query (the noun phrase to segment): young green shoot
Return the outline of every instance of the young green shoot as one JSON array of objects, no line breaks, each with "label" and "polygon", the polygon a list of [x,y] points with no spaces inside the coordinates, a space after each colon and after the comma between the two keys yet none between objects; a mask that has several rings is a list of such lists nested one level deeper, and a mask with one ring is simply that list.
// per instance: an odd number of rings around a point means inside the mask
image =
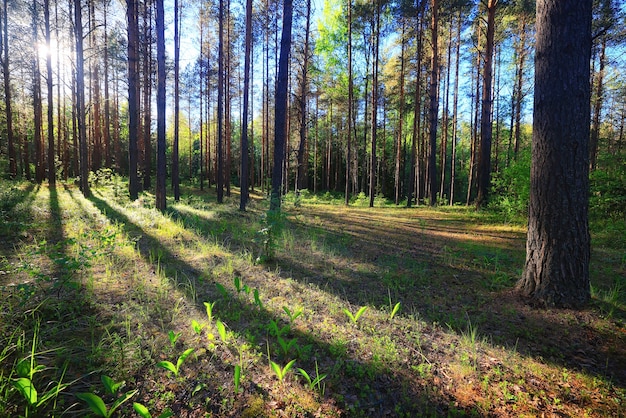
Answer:
[{"label": "young green shoot", "polygon": [[101,381],[104,387],[107,394],[115,396],[119,391],[121,387],[125,382],[123,381],[119,382],[115,382],[112,378],[106,375],[101,375]]},{"label": "young green shoot", "polygon": [[354,324],[356,324],[358,320],[368,308],[367,306],[363,306],[353,315],[351,311],[346,308],[343,309],[343,311],[350,319]]},{"label": "young green shoot", "polygon": [[219,283],[215,283],[217,289],[224,299],[228,299],[229,294],[225,287],[221,284]]},{"label": "young green shoot", "polygon": [[194,320],[191,321],[192,328],[196,334],[200,335],[201,334],[203,329],[205,326],[204,324],[200,324],[199,322],[194,319]]},{"label": "young green shoot", "polygon": [[270,320],[270,322],[268,326],[268,329],[271,335],[278,337],[280,337],[290,331],[290,326],[288,325],[282,326],[284,327],[279,328],[277,322],[273,320]]},{"label": "young green shoot", "polygon": [[295,310],[293,313],[287,306],[283,306],[283,309],[288,316],[290,320],[290,323],[292,323],[303,313],[302,309]]},{"label": "young green shoot", "polygon": [[278,336],[278,342],[281,348],[284,355],[287,356],[291,350],[292,348],[297,347],[297,338],[294,338],[288,341],[287,341],[280,336]]},{"label": "young green shoot", "polygon": [[281,383],[288,372],[296,362],[296,359],[292,359],[294,360],[289,361],[285,366],[281,368],[281,366],[271,360],[270,361],[270,365],[272,369],[278,378]]},{"label": "young green shoot", "polygon": [[[153,417],[148,410],[143,404],[135,402],[133,404],[133,408],[141,418],[151,418]],[[173,416],[173,414],[171,410],[167,409],[164,411],[159,415],[155,417],[157,418],[169,418]]]},{"label": "young green shoot", "polygon": [[102,398],[94,393],[80,393],[76,394],[77,397],[88,405],[92,412],[101,417],[108,418],[112,417],[114,413],[123,403],[127,401],[139,391],[137,390],[132,390],[122,395],[112,404],[110,409],[107,408]]},{"label": "young green shoot", "polygon": [[227,341],[227,334],[226,329],[224,324],[221,320],[217,320],[216,322],[216,326],[218,331],[218,333],[222,341],[226,343]]},{"label": "young green shoot", "polygon": [[233,280],[235,288],[236,289],[239,294],[242,290],[241,278],[237,276],[235,276]]},{"label": "young green shoot", "polygon": [[325,374],[319,374],[317,360],[315,364],[316,368],[316,377],[313,379],[305,370],[301,368],[297,368],[298,373],[303,377],[304,377],[310,390],[314,390],[315,389],[322,397],[325,391],[325,384],[320,383],[328,376]]},{"label": "young green shoot", "polygon": [[259,293],[258,289],[254,289],[253,296],[254,296],[255,304],[260,308],[258,309],[263,310],[263,304],[261,300],[260,301]]},{"label": "young green shoot", "polygon": [[234,390],[235,394],[238,394],[240,389],[241,373],[241,365],[237,364],[234,369]]},{"label": "young green shoot", "polygon": [[168,335],[170,343],[171,348],[174,348],[176,344],[177,341],[181,335],[181,333],[180,332],[176,333],[172,330],[171,329],[168,333]]},{"label": "young green shoot", "polygon": [[169,361],[162,361],[157,363],[157,367],[163,368],[171,372],[176,376],[180,375],[179,374],[180,368],[183,363],[186,359],[194,350],[193,348],[188,348],[179,356],[175,365]]},{"label": "young green shoot", "polygon": [[213,320],[213,309],[215,305],[215,302],[210,303],[208,302],[204,302],[204,304],[206,308],[207,317],[210,324]]}]

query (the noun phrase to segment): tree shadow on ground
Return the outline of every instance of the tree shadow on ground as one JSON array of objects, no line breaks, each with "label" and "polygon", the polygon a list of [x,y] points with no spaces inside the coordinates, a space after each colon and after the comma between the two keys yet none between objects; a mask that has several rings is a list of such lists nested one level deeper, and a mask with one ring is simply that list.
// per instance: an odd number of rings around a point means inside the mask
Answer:
[{"label": "tree shadow on ground", "polygon": [[[602,316],[594,309],[594,304],[582,311],[537,309],[529,307],[511,290],[519,276],[524,257],[524,234],[505,232],[504,237],[487,226],[430,217],[425,221],[419,218],[419,209],[406,213],[399,219],[360,210],[345,209],[330,211],[307,207],[290,217],[289,229],[299,244],[278,254],[276,262],[283,274],[302,282],[313,283],[345,299],[355,306],[367,304],[379,307],[389,306],[388,293],[429,323],[446,325],[460,334],[473,327],[492,344],[509,348],[536,359],[601,377],[622,388],[626,387],[626,338],[615,329],[596,326],[595,321]],[[626,318],[622,309],[612,306],[612,316]],[[311,242],[318,242],[314,247],[323,249],[312,251]]]},{"label": "tree shadow on ground", "polygon": [[[352,356],[348,347],[337,347],[321,340],[308,330],[291,326],[284,339],[296,339],[303,350],[299,353],[289,353],[298,358],[298,366],[312,372],[317,359],[323,359],[319,367],[330,375],[327,382],[326,398],[339,404],[353,415],[380,416],[401,412],[408,415],[435,416],[448,413],[452,414],[463,413],[463,407],[453,407],[454,400],[447,394],[440,393],[436,385],[427,385],[428,379],[418,381],[406,370],[378,362],[365,361]],[[291,357],[282,354],[277,338],[268,331],[269,324],[273,321],[283,327],[287,323],[284,318],[256,305],[246,293],[228,291],[227,295],[220,293],[213,283],[210,269],[216,267],[215,260],[201,265],[193,265],[180,258],[154,236],[132,221],[120,210],[95,195],[89,199],[109,220],[121,224],[127,234],[137,240],[137,249],[146,262],[154,263],[154,252],[160,253],[159,266],[176,287],[186,285],[187,281],[181,280],[181,273],[194,284],[194,296],[188,294],[188,301],[200,312],[204,312],[203,301],[218,301],[220,306],[227,305],[227,310],[221,312],[229,328],[258,347],[268,347],[274,358],[284,363]],[[292,297],[289,290],[267,287],[270,282],[275,280],[263,268],[251,267],[249,270],[238,272],[243,282],[260,289],[261,297],[267,300],[283,297]],[[248,386],[247,399],[260,395],[260,387],[267,387],[267,369],[258,372],[250,371],[251,379]],[[200,391],[197,396],[215,396],[220,386],[230,386],[230,382],[212,382],[206,373],[202,384],[211,388],[208,393]],[[233,354],[221,352],[217,355],[227,367],[233,367]],[[277,396],[288,396],[280,386],[271,385],[270,390]],[[430,379],[438,378],[434,372]],[[225,279],[213,276],[216,281]]]}]

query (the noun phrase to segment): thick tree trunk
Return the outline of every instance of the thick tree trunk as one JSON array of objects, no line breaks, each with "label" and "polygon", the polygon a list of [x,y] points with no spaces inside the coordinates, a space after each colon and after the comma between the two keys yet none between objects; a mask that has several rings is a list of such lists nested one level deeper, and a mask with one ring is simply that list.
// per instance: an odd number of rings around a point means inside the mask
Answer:
[{"label": "thick tree trunk", "polygon": [[461,31],[462,25],[461,12],[459,11],[456,36],[455,71],[453,107],[452,136],[451,165],[450,192],[450,197],[449,204],[454,205],[455,190],[456,172],[457,138],[457,131],[458,105],[459,83],[460,46],[461,42]]},{"label": "thick tree trunk", "polygon": [[428,187],[429,203],[433,207],[436,203],[437,178],[436,161],[437,155],[436,148],[438,117],[438,78],[439,74],[438,45],[438,0],[431,0],[432,13],[431,20],[431,40],[432,46],[431,71],[429,97],[430,102],[429,113],[429,142],[428,165]]},{"label": "thick tree trunk", "polygon": [[32,14],[32,31],[34,52],[32,64],[33,74],[33,89],[32,93],[34,116],[34,133],[33,140],[35,147],[35,179],[37,183],[41,183],[44,179],[45,175],[44,160],[42,137],[42,112],[40,70],[37,46],[38,32],[37,1],[34,0]]},{"label": "thick tree trunk", "polygon": [[80,168],[80,189],[85,197],[91,196],[88,179],[89,170],[88,161],[88,152],[86,126],[85,107],[84,65],[83,37],[81,0],[74,0],[74,18],[76,51],[76,108],[77,119]]},{"label": "thick tree trunk", "polygon": [[248,119],[249,107],[250,73],[252,34],[252,0],[246,0],[246,24],[245,45],[244,68],[243,110],[242,128],[241,137],[241,174],[240,197],[240,210],[245,211],[248,199],[249,169]]},{"label": "thick tree trunk", "polygon": [[590,300],[589,268],[590,250],[590,238],[588,226],[588,215],[590,108],[590,80],[591,20],[592,0],[538,0],[537,5],[537,22],[531,182],[526,262],[522,277],[517,286],[520,293],[536,304],[544,306],[580,307]]},{"label": "thick tree trunk", "polygon": [[270,202],[270,211],[279,211],[281,202],[282,169],[284,157],[284,146],[286,141],[287,131],[288,70],[291,45],[292,13],[292,0],[284,0],[283,20],[283,24],[281,40],[279,64],[275,104],[275,128],[274,151],[274,164],[272,176],[272,188]]},{"label": "thick tree trunk", "polygon": [[139,125],[139,90],[138,67],[139,30],[138,23],[138,9],[137,0],[126,0],[127,4],[128,38],[128,88],[129,136],[128,140],[129,152],[129,192],[131,201],[138,198],[139,187],[138,164],[138,147]]},{"label": "thick tree trunk", "polygon": [[156,204],[156,208],[162,211],[166,210],[166,107],[166,71],[165,64],[164,7],[163,0],[156,0],[156,18],[157,52],[157,156],[156,194],[155,192]]},{"label": "thick tree trunk", "polygon": [[224,7],[223,0],[219,0],[218,22],[219,26],[218,67],[218,77],[217,120],[217,152],[216,156],[217,164],[216,178],[217,198],[217,203],[223,203],[223,197],[224,189],[223,185],[224,177],[223,155],[224,133],[224,82],[224,48],[223,43],[224,39]]},{"label": "thick tree trunk", "polygon": [[8,32],[8,10],[7,6],[8,0],[3,0],[3,13],[0,22],[0,46],[0,53],[4,79],[4,96],[8,147],[9,169],[9,176],[14,179],[17,175],[17,156],[15,146],[15,139],[13,129],[12,97],[10,77],[9,55]]},{"label": "thick tree trunk", "polygon": [[371,149],[369,173],[369,207],[373,207],[376,193],[376,174],[377,160],[376,156],[377,138],[377,125],[378,103],[378,78],[379,56],[380,26],[380,16],[381,10],[380,0],[376,0],[376,14],[374,23],[375,29],[371,32],[374,39],[373,53],[372,84],[371,135]]},{"label": "thick tree trunk", "polygon": [[400,77],[399,84],[400,82],[400,91],[398,117],[398,122],[396,146],[395,165],[394,178],[395,204],[399,206],[401,195],[401,158],[402,154],[403,132],[404,107],[405,105],[404,101],[405,91],[404,84],[405,62],[405,47],[406,43],[405,30],[405,23],[403,19],[402,28],[401,53],[400,58],[401,62]]},{"label": "thick tree trunk", "polygon": [[483,74],[481,117],[481,131],[479,161],[477,181],[478,189],[476,203],[476,207],[483,207],[487,204],[490,187],[491,169],[492,127],[492,93],[494,42],[495,28],[495,13],[498,0],[487,0],[487,26]]},{"label": "thick tree trunk", "polygon": [[54,186],[56,182],[55,161],[54,132],[53,81],[52,67],[51,46],[50,13],[49,0],[44,0],[44,23],[47,52],[46,57],[46,73],[47,99],[47,129],[48,151],[48,159],[47,163],[48,169],[48,179],[49,185]]},{"label": "thick tree trunk", "polygon": [[354,106],[353,78],[352,55],[352,0],[347,0],[347,23],[348,39],[347,43],[348,63],[348,130],[347,141],[345,187],[345,197],[344,202],[347,207],[350,202],[350,168],[352,155],[352,131],[354,123],[353,116]]},{"label": "thick tree trunk", "polygon": [[307,119],[308,79],[310,26],[311,14],[311,0],[307,0],[304,53],[300,91],[300,126],[299,132],[300,140],[297,155],[297,190],[308,188],[308,177],[307,179],[308,167],[306,157],[308,145],[307,144]]},{"label": "thick tree trunk", "polygon": [[174,134],[172,150],[172,185],[175,202],[180,200],[180,184],[179,161],[179,137],[180,131],[179,127],[180,111],[179,69],[180,65],[180,53],[179,12],[179,1],[175,0],[174,3]]}]

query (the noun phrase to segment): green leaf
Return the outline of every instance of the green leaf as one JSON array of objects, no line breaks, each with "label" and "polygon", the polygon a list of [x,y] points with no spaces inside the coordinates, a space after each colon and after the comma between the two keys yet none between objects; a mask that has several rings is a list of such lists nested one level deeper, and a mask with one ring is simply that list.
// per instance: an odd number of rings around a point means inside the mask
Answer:
[{"label": "green leaf", "polygon": [[19,377],[25,377],[23,378],[30,376],[30,362],[31,361],[26,358],[20,360],[16,366],[16,372]]},{"label": "green leaf", "polygon": [[283,369],[283,377],[291,368],[294,364],[295,364],[296,360],[295,358],[288,363],[287,364]]},{"label": "green leaf", "polygon": [[138,390],[131,390],[115,401],[111,407],[108,417],[112,416],[114,411],[121,405],[128,400],[138,392]]},{"label": "green leaf", "polygon": [[105,404],[103,400],[99,396],[92,393],[79,393],[75,396],[81,400],[85,402],[93,412],[99,416],[104,417],[108,417],[107,409]]},{"label": "green leaf", "polygon": [[393,319],[396,314],[399,310],[401,305],[401,302],[397,302],[399,303],[396,303],[390,315],[390,320]]},{"label": "green leaf", "polygon": [[[210,303],[208,302],[204,302],[205,308],[206,306],[206,311],[209,323],[210,322],[212,322],[213,316],[212,312],[215,304],[215,302]],[[218,285],[220,284],[215,284]]]},{"label": "green leaf", "polygon": [[224,298],[228,298],[228,293],[226,289],[222,284],[218,283],[215,283],[216,287],[220,293],[221,293]]},{"label": "green leaf", "polygon": [[189,348],[183,352],[184,353],[180,355],[177,361],[177,365],[176,366],[177,370],[181,368],[180,367],[182,364],[186,359],[194,350],[194,348]]},{"label": "green leaf", "polygon": [[368,308],[367,306],[362,306],[357,312],[354,317],[354,321],[357,322],[360,317]]},{"label": "green leaf", "polygon": [[104,387],[107,394],[115,395],[117,393],[124,382],[124,381],[115,383],[109,376],[103,375],[100,377]]},{"label": "green leaf", "polygon": [[307,372],[303,369],[299,368],[297,368],[298,373],[305,378],[309,387],[312,388],[312,382],[311,378]]},{"label": "green leaf", "polygon": [[241,376],[241,366],[239,365],[235,365],[234,374],[234,379],[235,393],[239,393],[240,382]]},{"label": "green leaf", "polygon": [[37,403],[38,394],[35,388],[30,379],[25,377],[21,377],[12,381],[13,386],[22,394],[29,404],[29,405],[33,405]]},{"label": "green leaf", "polygon": [[272,369],[279,379],[281,382],[283,377],[281,366],[276,363],[270,360],[270,365]]},{"label": "green leaf", "polygon": [[241,279],[237,276],[235,276],[234,279],[234,285],[237,291],[240,292],[242,291],[241,284]]},{"label": "green leaf", "polygon": [[220,320],[217,320],[216,322],[216,326],[218,330],[218,334],[219,334],[223,342],[226,342],[227,338],[227,336],[225,326]]},{"label": "green leaf", "polygon": [[152,417],[147,408],[143,405],[139,403],[135,402],[134,401],[133,406],[134,410],[143,418],[152,418]]},{"label": "green leaf", "polygon": [[199,323],[195,320],[192,320],[192,327],[194,331],[196,334],[200,334],[201,333],[203,328],[204,328],[204,325]]},{"label": "green leaf", "polygon": [[176,367],[172,362],[166,360],[164,361],[159,361],[161,362],[157,363],[157,367],[160,367],[166,369],[170,371],[176,375],[178,374],[178,371]]},{"label": "green leaf", "polygon": [[176,333],[172,330],[171,329],[168,333],[168,335],[172,349],[175,346],[176,342],[179,338],[181,335],[181,333],[180,332]]},{"label": "green leaf", "polygon": [[253,292],[255,302],[260,309],[263,309],[263,304],[260,299],[258,289],[254,289],[254,294]]},{"label": "green leaf", "polygon": [[169,418],[173,416],[174,415],[172,411],[168,408],[160,414],[157,418]]}]

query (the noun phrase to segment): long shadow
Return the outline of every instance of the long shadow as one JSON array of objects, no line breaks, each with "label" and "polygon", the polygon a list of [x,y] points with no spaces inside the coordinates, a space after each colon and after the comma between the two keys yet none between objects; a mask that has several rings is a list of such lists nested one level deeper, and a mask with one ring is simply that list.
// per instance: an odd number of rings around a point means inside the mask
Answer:
[{"label": "long shadow", "polygon": [[[522,354],[601,377],[621,387],[626,387],[626,339],[622,336],[590,326],[588,317],[589,311],[569,312],[572,319],[565,321],[545,310],[533,309],[522,304],[511,289],[517,278],[517,272],[506,265],[521,259],[515,248],[515,242],[485,243],[477,242],[468,245],[468,241],[448,235],[443,240],[430,232],[441,232],[435,223],[429,230],[416,224],[397,227],[390,222],[385,225],[372,225],[370,217],[361,213],[358,220],[353,217],[347,222],[341,215],[314,211],[314,215],[323,221],[315,225],[293,219],[291,229],[297,240],[304,242],[312,237],[321,237],[331,254],[372,267],[373,271],[355,271],[351,264],[338,262],[327,276],[322,272],[333,262],[322,253],[311,263],[312,253],[280,253],[276,263],[285,273],[296,280],[317,285],[356,305],[368,304],[380,307],[388,306],[387,289],[396,290],[395,299],[419,313],[420,317],[431,323],[446,324],[458,333],[466,332],[470,325],[478,328],[479,332],[495,344],[518,350]],[[497,260],[499,256],[504,270],[494,269],[493,265]],[[469,262],[460,257],[468,257],[468,252],[474,255]],[[620,309],[613,309],[613,315],[623,315]],[[453,265],[445,258],[452,258]],[[487,268],[480,263],[489,264]]]},{"label": "long shadow", "polygon": [[[31,241],[32,237],[28,233],[29,222],[33,219],[32,205],[40,186],[30,182],[24,190],[13,186],[14,183],[0,179],[1,185],[0,190],[10,189],[9,193],[2,193],[0,196],[0,263],[0,269],[4,272],[0,278],[0,286],[7,284],[4,280],[10,280],[13,274],[5,274],[12,271],[12,260],[20,243]],[[21,206],[21,211],[17,213],[18,206]]]},{"label": "long shadow", "polygon": [[[316,359],[333,359],[328,363],[321,364],[324,372],[330,370],[326,397],[330,396],[353,415],[372,416],[385,416],[388,412],[389,405],[395,405],[398,411],[410,416],[434,416],[463,413],[462,407],[451,406],[454,401],[432,389],[430,385],[417,387],[406,370],[388,365],[351,358],[345,349],[325,342],[308,332],[292,328],[283,337],[287,339],[297,338],[303,350],[299,355],[298,366],[310,371],[314,370]],[[288,358],[279,354],[280,346],[276,338],[271,336],[267,326],[273,321],[283,327],[287,321],[256,305],[243,293],[222,295],[212,284],[205,281],[206,273],[177,257],[155,237],[130,220],[127,216],[98,197],[93,196],[89,199],[107,218],[122,225],[127,234],[137,239],[137,249],[146,262],[154,262],[154,252],[160,254],[159,264],[170,281],[177,286],[185,284],[177,273],[183,271],[197,289],[197,310],[204,311],[201,301],[218,301],[229,309],[222,312],[230,328],[258,347],[268,346],[277,358],[286,362]],[[262,279],[251,277],[242,272],[243,283],[260,283]],[[248,391],[262,395],[256,382],[250,382]],[[223,363],[231,363],[232,354],[222,354]],[[276,295],[262,293],[261,297],[269,299]],[[210,383],[202,381],[205,386],[215,388]]]}]

